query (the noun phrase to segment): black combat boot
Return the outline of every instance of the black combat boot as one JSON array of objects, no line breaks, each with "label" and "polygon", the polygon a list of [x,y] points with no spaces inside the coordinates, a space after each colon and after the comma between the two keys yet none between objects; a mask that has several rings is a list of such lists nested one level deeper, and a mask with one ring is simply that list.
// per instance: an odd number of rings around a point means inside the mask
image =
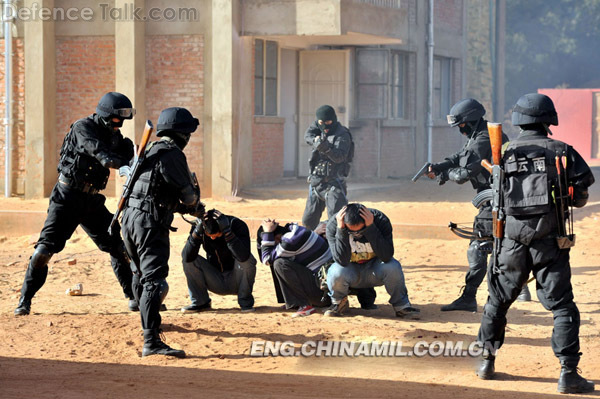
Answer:
[{"label": "black combat boot", "polygon": [[586,379],[579,375],[579,371],[577,367],[579,359],[573,359],[569,360],[561,360],[561,371],[558,383],[558,392],[567,394],[576,393],[584,393],[593,392],[595,388],[593,382]]},{"label": "black combat boot", "polygon": [[483,359],[476,373],[479,378],[485,380],[493,379],[495,374],[495,356],[487,354],[489,355],[484,355]]},{"label": "black combat boot", "polygon": [[523,302],[531,301],[531,294],[529,290],[527,285],[524,285],[518,297],[517,298],[518,301]]},{"label": "black combat boot", "polygon": [[19,301],[18,306],[14,311],[14,315],[17,316],[29,315],[30,314],[31,306],[31,299],[27,299],[23,296],[21,296]]},{"label": "black combat boot", "polygon": [[[37,292],[44,284],[46,280],[48,272],[48,267],[42,262],[47,262],[48,256],[47,259],[43,258],[40,260],[41,256],[36,256],[35,252],[30,261],[21,290],[21,296],[17,307],[14,312],[14,316],[20,316],[29,315],[31,310],[31,300]],[[34,264],[35,261],[41,261],[42,265],[35,267]]]},{"label": "black combat boot", "polygon": [[442,306],[440,311],[455,311],[457,310],[473,312],[477,312],[477,306],[476,297],[477,287],[469,285],[464,285],[462,295],[450,304]]},{"label": "black combat boot", "polygon": [[144,344],[142,353],[142,357],[159,354],[157,355],[173,356],[179,358],[185,358],[186,354],[183,350],[177,350],[170,347],[161,340],[161,330],[157,329],[144,329]]}]

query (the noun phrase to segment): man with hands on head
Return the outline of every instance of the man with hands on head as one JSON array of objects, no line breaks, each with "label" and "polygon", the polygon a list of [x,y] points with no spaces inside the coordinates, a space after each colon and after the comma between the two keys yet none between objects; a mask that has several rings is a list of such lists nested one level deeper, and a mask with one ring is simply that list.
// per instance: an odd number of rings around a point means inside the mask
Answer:
[{"label": "man with hands on head", "polygon": [[[182,252],[183,267],[186,277],[191,304],[180,309],[185,313],[195,313],[211,309],[211,302],[208,291],[221,295],[237,295],[239,304],[242,312],[254,312],[254,298],[252,293],[256,272],[256,260],[250,252],[250,236],[247,224],[236,217],[223,214],[215,208],[206,212],[202,217],[197,219],[195,225],[192,229]],[[206,258],[199,255],[199,250],[202,245],[206,253]]]},{"label": "man with hands on head", "polygon": [[257,232],[257,243],[262,263],[273,267],[273,271],[280,287],[287,309],[297,308],[299,310],[291,317],[303,317],[314,313],[316,307],[323,307],[330,304],[329,298],[323,295],[319,280],[318,273],[321,267],[332,261],[331,252],[325,239],[312,231],[295,223],[291,223],[282,226],[273,219],[265,219]]},{"label": "man with hands on head", "polygon": [[403,272],[400,262],[393,258],[394,250],[391,224],[388,218],[381,212],[375,209],[370,209],[358,203],[351,203],[341,209],[336,216],[329,221],[327,227],[327,238],[335,262],[331,266],[328,271],[327,281],[332,301],[331,307],[324,315],[329,316],[342,316],[349,308],[347,296],[350,287],[361,288],[367,288],[384,285],[390,297],[390,301],[398,318],[419,314],[420,310],[412,306],[409,300]]}]

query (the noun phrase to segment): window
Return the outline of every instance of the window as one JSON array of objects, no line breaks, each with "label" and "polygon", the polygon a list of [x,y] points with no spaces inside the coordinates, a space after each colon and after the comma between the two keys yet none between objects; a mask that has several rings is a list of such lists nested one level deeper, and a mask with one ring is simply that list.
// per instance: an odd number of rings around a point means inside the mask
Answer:
[{"label": "window", "polygon": [[407,65],[407,55],[403,53],[392,53],[392,71],[391,94],[391,117],[394,119],[404,119],[406,111],[405,112],[407,77],[406,79]]},{"label": "window", "polygon": [[276,41],[255,40],[255,64],[254,87],[254,98],[255,106],[254,115],[277,116],[277,86],[278,54],[278,46]]},{"label": "window", "polygon": [[450,109],[451,104],[452,62],[452,58],[440,57],[434,57],[434,77],[433,86],[434,90],[433,97],[433,117],[440,119],[440,118],[445,119]]},{"label": "window", "polygon": [[402,52],[392,51],[385,49],[358,49],[357,54],[357,118],[362,119],[402,119],[406,117],[407,77],[408,54]]}]

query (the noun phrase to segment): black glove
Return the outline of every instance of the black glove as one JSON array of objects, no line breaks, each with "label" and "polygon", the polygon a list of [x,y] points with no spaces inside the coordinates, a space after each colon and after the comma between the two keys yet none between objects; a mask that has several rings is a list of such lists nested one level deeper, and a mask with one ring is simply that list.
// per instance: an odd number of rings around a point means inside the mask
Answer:
[{"label": "black glove", "polygon": [[199,218],[198,217],[195,223],[195,226],[192,233],[195,237],[200,238],[204,233],[204,227],[201,219]]},{"label": "black glove", "polygon": [[99,160],[103,167],[117,169],[124,164],[121,158],[121,157],[106,153],[102,153],[98,155],[100,155]]},{"label": "black glove", "polygon": [[445,184],[446,181],[448,181],[448,175],[447,171],[443,171],[438,174],[436,174],[436,180],[439,186]]},{"label": "black glove", "polygon": [[194,205],[192,206],[188,213],[193,216],[194,216],[198,218],[202,217],[205,213],[205,205],[200,201],[199,201]]},{"label": "black glove", "polygon": [[216,222],[218,223],[220,231],[226,236],[230,234],[231,234],[231,228],[229,218],[218,211],[215,212]]},{"label": "black glove", "polygon": [[330,148],[329,142],[325,139],[320,139],[314,144],[316,144],[315,149],[321,153],[323,153],[327,152]]}]

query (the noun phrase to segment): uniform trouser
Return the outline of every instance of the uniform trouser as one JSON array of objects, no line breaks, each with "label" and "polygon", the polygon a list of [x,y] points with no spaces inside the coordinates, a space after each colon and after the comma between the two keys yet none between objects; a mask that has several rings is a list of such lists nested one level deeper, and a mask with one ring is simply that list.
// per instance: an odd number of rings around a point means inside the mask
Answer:
[{"label": "uniform trouser", "polygon": [[[488,257],[488,253],[483,250],[481,246],[485,241],[477,240],[472,240],[469,245],[467,252],[467,257],[469,268],[465,277],[465,283],[467,287],[472,287],[472,291],[476,291],[483,281],[487,270]],[[487,206],[484,206],[480,208],[478,215],[474,218],[473,229],[474,233],[479,233],[483,236],[492,236],[492,224],[491,207]]]},{"label": "uniform trouser", "polygon": [[410,306],[405,280],[400,262],[393,258],[386,262],[382,262],[379,258],[375,258],[363,264],[354,263],[350,263],[346,266],[342,266],[334,262],[328,270],[327,283],[333,303],[338,303],[349,294],[350,287],[357,288],[369,288],[384,285],[390,297],[389,303],[392,304],[395,310],[399,310]]},{"label": "uniform trouser", "polygon": [[562,360],[579,360],[579,331],[580,319],[579,312],[573,300],[569,259],[569,249],[559,249],[555,238],[548,238],[531,241],[529,246],[505,237],[502,241],[498,261],[498,270],[490,269],[488,275],[489,297],[484,309],[478,340],[488,348],[500,348],[504,342],[507,311],[518,296],[531,270],[536,280],[537,296],[544,307],[553,312],[554,322],[551,343],[555,355]]},{"label": "uniform trouser", "polygon": [[313,230],[318,226],[324,209],[327,208],[328,219],[335,215],[338,211],[348,203],[346,195],[347,191],[345,182],[335,182],[335,184],[327,183],[319,185],[315,187],[309,185],[309,193],[301,223],[308,229]]},{"label": "uniform trouser", "polygon": [[277,258],[274,263],[274,268],[276,276],[280,284],[287,309],[309,305],[322,307],[328,305],[330,299],[323,300],[323,291],[320,287],[317,275],[306,267],[287,258]]},{"label": "uniform trouser", "polygon": [[242,262],[236,260],[232,270],[222,272],[219,268],[214,266],[203,257],[199,256],[192,262],[183,262],[183,269],[186,276],[189,293],[192,305],[202,306],[210,302],[209,291],[219,295],[237,295],[238,299],[238,303],[242,309],[251,308],[254,304],[254,299],[252,292],[256,274],[256,259],[251,255],[246,261]]},{"label": "uniform trouser", "polygon": [[159,312],[161,303],[161,292],[164,288],[169,269],[168,262],[170,254],[169,229],[155,221],[153,215],[135,208],[126,208],[123,214],[123,237],[125,245],[133,263],[142,277],[138,280],[143,287],[139,301],[141,320],[143,329],[159,329],[161,322],[161,317]]},{"label": "uniform trouser", "polygon": [[[36,245],[44,245],[52,255],[63,250],[67,240],[71,237],[76,228],[80,225],[101,251],[110,253],[112,267],[125,295],[129,298],[133,298],[132,286],[132,275],[129,262],[125,248],[119,232],[118,225],[113,235],[108,234],[108,228],[113,216],[104,205],[105,197],[100,194],[87,194],[69,187],[61,183],[57,183],[52,191],[46,220]],[[30,265],[23,284],[22,295],[30,300],[43,284],[40,278]]]}]

